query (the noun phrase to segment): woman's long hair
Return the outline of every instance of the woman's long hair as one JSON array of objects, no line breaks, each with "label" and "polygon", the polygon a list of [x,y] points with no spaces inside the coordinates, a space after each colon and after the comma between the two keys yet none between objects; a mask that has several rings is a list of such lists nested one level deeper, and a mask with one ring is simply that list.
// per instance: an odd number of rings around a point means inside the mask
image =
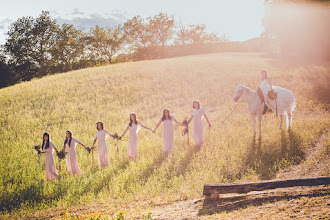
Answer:
[{"label": "woman's long hair", "polygon": [[[43,137],[42,150],[50,148],[49,147],[50,137],[49,133],[45,132],[43,135]],[[45,142],[44,137],[47,136],[48,138],[45,148],[44,147]]]},{"label": "woman's long hair", "polygon": [[[136,114],[135,113],[131,113],[130,116],[130,121],[129,126],[131,127],[133,123],[137,124]],[[134,117],[134,122],[131,118],[131,115],[135,116]]]},{"label": "woman's long hair", "polygon": [[169,120],[171,120],[171,117],[169,109],[165,108],[163,111],[162,121],[167,120],[167,119],[165,115],[165,111],[168,111],[168,116],[169,114],[168,119]]},{"label": "woman's long hair", "polygon": [[64,145],[68,143],[69,147],[70,147],[71,142],[72,138],[72,132],[69,130],[65,131],[68,132],[69,132],[70,136],[70,140],[67,139],[67,136],[64,142]]},{"label": "woman's long hair", "polygon": [[104,125],[102,121],[100,121],[96,123],[97,127],[96,125],[97,130],[100,130],[98,128],[98,124],[101,124],[101,129],[103,130],[104,129]]},{"label": "woman's long hair", "polygon": [[196,101],[198,103],[198,108],[196,109],[200,109],[200,102],[197,100],[193,101],[193,109],[195,109],[194,104]]}]

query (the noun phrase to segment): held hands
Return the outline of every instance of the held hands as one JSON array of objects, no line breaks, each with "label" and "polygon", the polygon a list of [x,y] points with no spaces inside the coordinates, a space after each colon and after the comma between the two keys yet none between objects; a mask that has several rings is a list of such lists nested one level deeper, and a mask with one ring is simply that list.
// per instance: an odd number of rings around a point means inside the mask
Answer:
[{"label": "held hands", "polygon": [[116,134],[115,132],[112,136],[113,138],[117,140],[121,140],[122,136],[118,136],[117,132]]},{"label": "held hands", "polygon": [[91,152],[94,147],[93,146],[91,147],[86,147],[86,149],[88,152],[89,154]]}]

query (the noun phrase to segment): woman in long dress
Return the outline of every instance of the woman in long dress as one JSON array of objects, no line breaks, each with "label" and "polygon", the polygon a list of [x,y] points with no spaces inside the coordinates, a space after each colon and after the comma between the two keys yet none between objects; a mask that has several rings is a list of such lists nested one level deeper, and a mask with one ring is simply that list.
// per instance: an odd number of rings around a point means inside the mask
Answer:
[{"label": "woman in long dress", "polygon": [[56,147],[53,142],[50,141],[50,137],[49,133],[45,132],[43,135],[42,151],[40,152],[45,154],[45,162],[46,174],[47,180],[51,180],[58,179],[59,177],[56,167],[55,160],[53,155],[54,151],[58,152]]},{"label": "woman in long dress", "polygon": [[170,153],[172,153],[173,148],[174,132],[174,128],[173,126],[174,122],[182,126],[184,126],[184,125],[177,121],[173,115],[170,115],[170,113],[169,109],[164,109],[163,111],[163,115],[160,119],[158,123],[153,131],[154,134],[155,132],[162,122],[163,124],[163,154],[166,155]]},{"label": "woman in long dress", "polygon": [[100,168],[109,166],[109,158],[107,146],[106,142],[106,138],[109,136],[113,137],[113,136],[110,132],[105,129],[104,130],[104,126],[103,122],[97,122],[97,130],[94,141],[92,147],[93,148],[97,140],[98,142],[98,161]]},{"label": "woman in long dress", "polygon": [[269,91],[273,90],[272,85],[271,78],[267,76],[267,72],[266,70],[262,70],[261,73],[261,77],[259,85],[257,92],[261,100],[261,101],[265,103],[265,108],[263,113],[265,113],[267,111],[267,107],[268,107],[274,112],[276,112],[276,108],[275,103],[271,101],[268,97],[268,95]]},{"label": "woman in long dress", "polygon": [[80,170],[79,165],[77,160],[77,156],[75,148],[79,144],[83,146],[87,149],[87,146],[85,145],[77,139],[72,137],[72,132],[68,130],[66,132],[66,138],[63,144],[63,149],[61,150],[66,150],[64,151],[68,152],[66,156],[66,162],[68,173],[72,175],[80,174]]},{"label": "woman in long dress", "polygon": [[196,100],[196,101],[193,102],[193,111],[191,116],[189,120],[188,119],[188,124],[190,123],[193,118],[194,118],[193,135],[194,140],[198,148],[199,146],[199,149],[202,145],[204,141],[203,136],[203,125],[202,120],[204,116],[205,118],[208,123],[209,127],[211,127],[211,125],[203,109],[200,108],[200,102]]},{"label": "woman in long dress", "polygon": [[127,151],[127,154],[130,160],[131,159],[136,160],[138,157],[138,151],[137,134],[139,131],[141,127],[149,130],[152,131],[152,129],[143,125],[141,122],[137,121],[136,115],[135,113],[131,113],[130,116],[130,121],[127,127],[124,132],[120,138],[122,138],[126,133],[129,129],[129,139]]}]

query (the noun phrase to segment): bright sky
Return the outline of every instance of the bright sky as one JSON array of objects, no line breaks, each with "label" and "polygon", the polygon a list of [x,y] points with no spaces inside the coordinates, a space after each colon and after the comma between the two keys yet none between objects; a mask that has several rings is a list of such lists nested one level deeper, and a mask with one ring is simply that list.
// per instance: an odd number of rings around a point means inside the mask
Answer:
[{"label": "bright sky", "polygon": [[260,35],[263,29],[262,24],[262,19],[264,15],[264,0],[160,0],[92,0],[90,1],[82,0],[10,0],[1,4],[0,13],[0,44],[4,44],[6,37],[4,34],[8,31],[8,26],[14,21],[23,16],[31,16],[36,17],[40,14],[42,10],[50,11],[52,17],[56,19],[58,23],[69,23],[89,29],[97,24],[104,26],[111,26],[125,21],[136,15],[140,15],[143,17],[153,16],[161,12],[165,12],[175,17],[177,21],[181,20],[185,24],[205,24],[208,32],[215,32],[219,35],[226,33],[230,40],[237,41],[242,41],[256,37]]}]

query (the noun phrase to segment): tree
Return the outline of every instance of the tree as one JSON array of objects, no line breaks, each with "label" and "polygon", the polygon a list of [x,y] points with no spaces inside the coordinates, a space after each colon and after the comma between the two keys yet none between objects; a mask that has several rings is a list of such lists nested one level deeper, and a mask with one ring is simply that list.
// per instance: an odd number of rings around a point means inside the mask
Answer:
[{"label": "tree", "polygon": [[0,55],[0,88],[2,88],[10,85],[15,83],[14,73],[11,68],[7,65],[5,57],[2,55]]},{"label": "tree", "polygon": [[178,29],[176,33],[177,34],[177,38],[175,40],[175,44],[178,45],[184,45],[189,42],[189,31],[187,27],[188,26],[185,26],[181,21],[178,25]]},{"label": "tree", "polygon": [[165,13],[158,13],[160,14],[154,16],[153,18],[149,18],[150,28],[151,35],[152,35],[154,40],[153,41],[157,44],[159,44],[164,48],[167,42],[172,39],[172,38],[174,31],[174,27],[175,23],[174,22],[174,18],[169,16]]},{"label": "tree", "polygon": [[135,17],[125,22],[123,28],[126,41],[129,46],[131,52],[138,52],[138,59],[149,59],[150,57],[148,51],[148,46],[152,45],[152,36],[150,30],[150,24],[147,22],[140,16],[135,16]]},{"label": "tree", "polygon": [[330,37],[329,33],[330,21],[330,15],[329,11],[330,1],[321,1],[317,0],[313,1],[278,0],[277,0],[265,1],[265,16],[263,22],[265,32],[263,35],[265,39],[275,39],[279,44],[280,53],[285,60],[291,60],[295,61],[304,60],[330,60]]},{"label": "tree", "polygon": [[218,39],[218,41],[223,42],[228,42],[229,40],[229,38],[226,33],[223,33]]},{"label": "tree", "polygon": [[31,17],[22,17],[15,22],[10,26],[10,30],[8,32],[8,39],[4,46],[5,53],[9,56],[8,64],[15,66],[15,70],[20,73],[21,80],[29,80],[33,77],[36,72],[36,67],[35,69],[36,62],[33,55],[34,53],[31,46],[34,43],[32,31],[34,24],[34,19]]},{"label": "tree", "polygon": [[42,11],[41,15],[35,19],[34,27],[33,27],[32,31],[34,38],[34,43],[35,44],[31,45],[34,52],[34,58],[40,67],[40,75],[46,75],[49,69],[52,64],[52,60],[49,53],[52,48],[56,43],[56,35],[58,30],[58,26],[54,20],[50,18],[48,11]]},{"label": "tree", "polygon": [[97,26],[96,27],[91,29],[90,31],[89,38],[89,43],[91,46],[90,48],[92,53],[96,58],[97,59],[105,59],[109,61],[109,63],[112,63],[112,59],[115,54],[123,47],[125,41],[125,37],[121,30],[120,26],[114,27],[115,28],[109,27],[104,28]]},{"label": "tree", "polygon": [[36,76],[45,75],[51,62],[51,58],[49,55],[49,51],[55,43],[54,37],[56,33],[57,27],[56,22],[49,17],[49,12],[43,11],[41,15],[36,20],[32,17],[24,17],[20,18],[11,25],[8,33],[8,39],[4,46],[5,52],[9,57],[9,64],[15,67],[15,72],[20,73],[20,80],[29,80]]},{"label": "tree", "polygon": [[84,44],[84,37],[85,35],[81,29],[77,29],[72,25],[67,24],[63,24],[57,31],[55,39],[56,43],[49,52],[53,58],[52,73],[57,72],[70,71],[68,70],[77,69],[74,65],[83,60],[85,47]]},{"label": "tree", "polygon": [[206,31],[206,27],[203,23],[203,25],[189,25],[188,36],[189,41],[193,44],[198,45],[202,45],[206,43],[211,43],[218,42],[219,40],[219,39],[215,33],[207,34]]}]

